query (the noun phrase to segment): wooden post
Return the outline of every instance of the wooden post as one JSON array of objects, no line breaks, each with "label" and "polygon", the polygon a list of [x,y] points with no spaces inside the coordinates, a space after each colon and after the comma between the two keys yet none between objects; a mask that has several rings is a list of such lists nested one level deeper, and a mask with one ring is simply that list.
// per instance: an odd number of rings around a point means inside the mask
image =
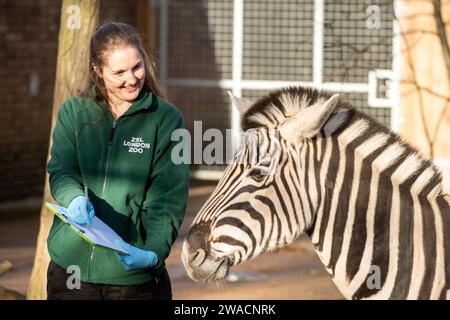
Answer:
[{"label": "wooden post", "polygon": [[[59,33],[58,46],[57,67],[55,81],[51,131],[52,133],[56,120],[56,116],[63,101],[70,97],[79,93],[86,83],[88,67],[89,41],[93,33],[98,22],[100,0],[63,0],[61,12],[61,20]],[[38,236],[34,263],[27,293],[27,299],[46,299],[46,271],[50,260],[47,249],[47,236],[53,220],[53,215],[43,206],[41,207],[40,220],[40,228]],[[48,175],[45,176],[45,187],[43,199],[43,204],[47,201],[54,201],[51,197],[49,189],[48,179]],[[50,136],[49,151],[51,147],[52,141]],[[49,152],[47,159],[49,159]]]}]

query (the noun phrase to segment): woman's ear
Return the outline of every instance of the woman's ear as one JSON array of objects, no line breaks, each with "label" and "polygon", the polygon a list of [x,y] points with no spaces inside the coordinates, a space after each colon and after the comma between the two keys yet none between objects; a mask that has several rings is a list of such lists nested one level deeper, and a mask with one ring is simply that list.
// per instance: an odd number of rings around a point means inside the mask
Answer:
[{"label": "woman's ear", "polygon": [[102,75],[100,67],[96,66],[98,65],[92,64],[92,67],[94,71],[98,77],[102,78]]}]

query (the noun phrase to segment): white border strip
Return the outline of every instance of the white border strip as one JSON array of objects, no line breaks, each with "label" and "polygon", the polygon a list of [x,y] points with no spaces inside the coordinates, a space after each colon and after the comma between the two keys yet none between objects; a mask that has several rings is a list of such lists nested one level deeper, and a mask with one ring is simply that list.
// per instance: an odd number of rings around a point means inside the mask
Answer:
[{"label": "white border strip", "polygon": [[[322,83],[316,86],[313,82],[278,81],[252,80],[241,80],[239,88],[240,88],[238,96],[241,96],[242,89],[247,90],[268,90],[291,86],[309,86],[332,91],[353,92],[368,93],[368,83],[344,83],[332,82]],[[235,88],[233,80],[229,79],[215,80],[189,79],[168,79],[168,84],[170,85],[194,87],[218,87],[224,89],[231,89]]]},{"label": "white border strip", "polygon": [[182,79],[170,78],[172,79],[168,79],[168,84],[171,85],[177,86],[198,87],[218,87],[224,89],[232,89],[233,87],[233,80],[229,79],[219,79],[215,80],[199,79]]},{"label": "white border strip", "polygon": [[314,5],[314,22],[313,55],[313,82],[315,86],[319,86],[322,82],[323,66],[323,39],[324,31],[323,33],[324,17],[324,0],[315,0]]},{"label": "white border strip", "polygon": [[[388,79],[391,81],[393,81],[394,76],[394,72],[392,70],[378,69],[376,70],[369,71],[368,78],[368,89],[369,87],[368,96],[368,103],[369,107],[376,108],[391,108],[392,104],[392,97],[386,98],[377,98],[378,88],[378,79]],[[392,82],[391,86],[392,86],[393,82]]]},{"label": "white border strip", "polygon": [[[233,32],[232,77],[231,85],[233,96],[242,97],[242,89],[241,85],[242,75],[242,66],[243,44],[244,5],[243,0],[242,0],[234,0],[233,9]],[[239,129],[240,127],[240,115],[236,107],[231,106],[231,124],[233,145],[235,146],[239,145],[240,141]]]},{"label": "white border strip", "polygon": [[[401,71],[401,38],[399,22],[394,19],[393,24],[393,40],[392,45],[393,55],[392,68],[393,76],[391,90],[391,98],[392,102],[391,107],[391,129],[395,132],[399,132],[403,121],[400,111],[400,85],[399,83]],[[401,2],[394,0],[393,7],[394,12],[397,17],[399,16]]]}]

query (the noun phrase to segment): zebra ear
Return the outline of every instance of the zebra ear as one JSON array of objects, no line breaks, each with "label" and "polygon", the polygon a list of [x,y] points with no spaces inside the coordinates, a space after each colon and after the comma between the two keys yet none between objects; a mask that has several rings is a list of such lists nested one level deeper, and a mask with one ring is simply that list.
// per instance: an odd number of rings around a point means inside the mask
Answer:
[{"label": "zebra ear", "polygon": [[239,98],[233,95],[231,91],[227,91],[230,97],[232,103],[239,111],[242,117],[248,110],[253,104],[252,102],[244,98]]},{"label": "zebra ear", "polygon": [[339,94],[335,94],[324,102],[319,100],[318,102],[313,105],[303,109],[299,112],[298,117],[300,123],[299,126],[299,132],[300,138],[311,138],[318,134],[337,107],[339,99]]},{"label": "zebra ear", "polygon": [[[289,140],[293,138],[311,138],[318,134],[337,107],[339,95],[335,94],[326,101],[320,100],[315,104],[303,109],[283,123],[279,128],[281,136]],[[337,129],[330,125],[329,130]]]}]

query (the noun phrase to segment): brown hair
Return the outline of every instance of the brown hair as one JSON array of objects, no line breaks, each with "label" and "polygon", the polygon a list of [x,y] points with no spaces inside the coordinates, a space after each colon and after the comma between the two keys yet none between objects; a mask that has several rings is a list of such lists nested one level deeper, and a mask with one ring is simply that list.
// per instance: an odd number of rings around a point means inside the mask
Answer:
[{"label": "brown hair", "polygon": [[145,82],[142,90],[150,90],[159,97],[166,98],[158,82],[156,76],[157,71],[155,64],[151,62],[149,57],[144,48],[141,37],[131,25],[125,23],[107,22],[97,28],[90,41],[89,65],[88,78],[86,86],[81,94],[83,96],[92,96],[91,88],[95,86],[97,97],[107,100],[108,96],[103,79],[94,71],[94,65],[101,68],[105,62],[106,53],[114,49],[126,46],[131,46],[137,49],[142,57],[145,69]]}]

